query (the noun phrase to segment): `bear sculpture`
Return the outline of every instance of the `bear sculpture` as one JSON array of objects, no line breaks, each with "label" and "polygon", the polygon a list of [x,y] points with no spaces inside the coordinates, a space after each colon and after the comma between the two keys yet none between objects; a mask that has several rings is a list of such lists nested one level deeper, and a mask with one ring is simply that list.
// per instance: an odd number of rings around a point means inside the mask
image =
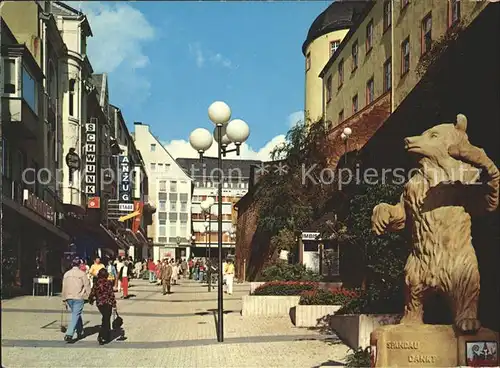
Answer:
[{"label": "bear sculpture", "polygon": [[412,238],[412,247],[405,266],[406,300],[402,324],[423,324],[424,304],[426,297],[433,293],[440,293],[449,301],[455,326],[464,333],[475,333],[481,326],[478,316],[478,304],[480,288],[480,278],[477,258],[472,244],[471,229],[471,215],[493,211],[498,207],[499,197],[499,171],[483,150],[470,144],[466,133],[467,119],[464,115],[458,114],[456,123],[446,123],[432,127],[419,136],[405,138],[405,149],[417,157],[418,167],[405,186],[400,202],[394,206],[384,203],[379,204],[373,209],[372,229],[378,236],[387,231],[395,231],[403,229],[406,225],[411,226]]}]

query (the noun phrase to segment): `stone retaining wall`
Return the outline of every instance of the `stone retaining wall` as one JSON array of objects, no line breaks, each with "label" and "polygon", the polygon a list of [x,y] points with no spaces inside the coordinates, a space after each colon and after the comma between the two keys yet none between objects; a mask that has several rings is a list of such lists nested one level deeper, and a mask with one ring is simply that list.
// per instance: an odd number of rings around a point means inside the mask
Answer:
[{"label": "stone retaining wall", "polygon": [[317,327],[325,325],[328,325],[329,316],[333,316],[341,307],[340,305],[298,305],[290,309],[290,316],[293,324],[298,327]]},{"label": "stone retaining wall", "polygon": [[242,297],[242,316],[253,316],[257,315],[266,316],[290,316],[290,308],[297,306],[301,296],[266,296],[246,295]]}]

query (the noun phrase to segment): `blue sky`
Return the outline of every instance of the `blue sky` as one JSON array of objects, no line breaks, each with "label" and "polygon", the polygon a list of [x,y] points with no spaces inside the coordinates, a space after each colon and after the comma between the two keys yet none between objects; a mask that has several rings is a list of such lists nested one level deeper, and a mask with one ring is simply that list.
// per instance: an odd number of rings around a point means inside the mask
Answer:
[{"label": "blue sky", "polygon": [[163,141],[174,156],[194,156],[186,142],[191,131],[197,127],[213,128],[207,117],[207,108],[213,100],[224,100],[231,106],[234,118],[241,118],[249,124],[251,133],[244,156],[263,158],[272,146],[280,142],[293,121],[300,117],[304,102],[304,59],[301,48],[309,27],[316,16],[328,6],[328,1],[290,2],[159,2],[128,2],[72,2],[71,5],[87,13],[94,35],[89,41],[88,50],[90,60],[96,72],[108,72],[110,81],[110,100],[124,112],[129,128],[133,128],[133,121],[141,121],[150,125],[155,135]]}]

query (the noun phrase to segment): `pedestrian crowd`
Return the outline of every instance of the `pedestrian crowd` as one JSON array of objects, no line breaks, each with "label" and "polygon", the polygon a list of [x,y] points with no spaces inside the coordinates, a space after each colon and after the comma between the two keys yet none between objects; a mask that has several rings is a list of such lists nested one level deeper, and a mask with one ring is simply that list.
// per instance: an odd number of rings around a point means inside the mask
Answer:
[{"label": "pedestrian crowd", "polygon": [[[111,328],[119,330],[122,339],[125,332],[121,329],[122,319],[118,314],[115,293],[121,293],[121,298],[126,299],[130,297],[128,290],[132,279],[145,279],[152,283],[162,286],[163,295],[171,294],[171,285],[177,285],[181,278],[210,283],[213,275],[217,275],[217,270],[209,259],[200,258],[187,261],[183,259],[175,260],[166,257],[161,261],[154,262],[152,259],[134,262],[131,257],[119,257],[115,259],[107,259],[103,262],[98,256],[90,267],[86,261],[76,257],[71,264],[71,269],[65,272],[63,279],[62,292],[63,306],[71,311],[71,320],[66,328],[64,340],[69,343],[74,342],[84,337],[82,314],[84,306],[87,302],[91,305],[95,304],[101,315],[101,325],[98,337],[99,344],[105,344],[111,341]],[[225,292],[232,295],[235,270],[232,259],[228,259],[223,264],[223,278]],[[77,338],[73,338],[76,332]],[[111,320],[114,315],[113,323]]]}]

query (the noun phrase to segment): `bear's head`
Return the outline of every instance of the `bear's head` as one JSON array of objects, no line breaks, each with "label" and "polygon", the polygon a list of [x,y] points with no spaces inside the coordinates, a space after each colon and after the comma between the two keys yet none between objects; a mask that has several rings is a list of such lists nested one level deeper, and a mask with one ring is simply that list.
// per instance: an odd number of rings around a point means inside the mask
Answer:
[{"label": "bear's head", "polygon": [[463,140],[468,140],[468,137],[466,133],[467,123],[466,115],[458,114],[456,123],[446,123],[435,126],[425,131],[422,135],[404,138],[405,147],[408,152],[418,155],[422,159],[438,163],[451,158],[448,151],[450,146],[459,144]]}]

